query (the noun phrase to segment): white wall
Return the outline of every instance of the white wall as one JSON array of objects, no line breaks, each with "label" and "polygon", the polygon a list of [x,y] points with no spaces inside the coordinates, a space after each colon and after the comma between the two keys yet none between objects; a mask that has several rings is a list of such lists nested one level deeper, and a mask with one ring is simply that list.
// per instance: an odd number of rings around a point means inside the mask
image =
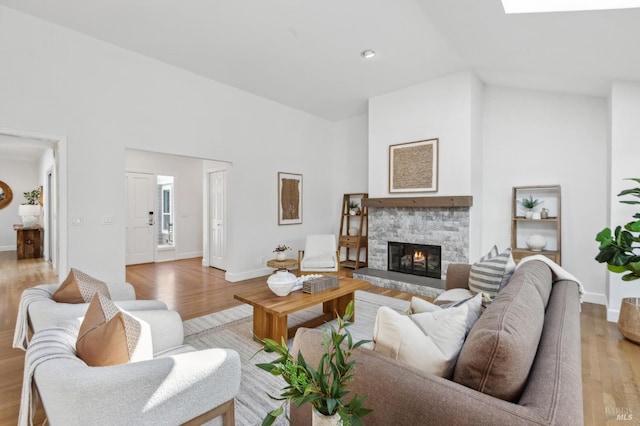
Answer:
[{"label": "white wall", "polygon": [[605,269],[593,259],[598,254],[595,236],[606,224],[607,196],[607,101],[603,98],[570,95],[487,86],[484,92],[484,201],[483,238],[486,244],[497,244],[501,247],[510,246],[511,187],[529,185],[560,184],[562,189],[562,266],[581,280],[587,292],[585,300],[606,305]]},{"label": "white wall", "polygon": [[[613,230],[617,226],[621,226],[633,220],[632,216],[639,211],[638,205],[628,205],[618,202],[622,199],[630,200],[636,198],[616,196],[620,191],[638,186],[636,182],[623,180],[627,178],[640,178],[640,172],[638,168],[638,160],[640,156],[640,144],[637,139],[640,132],[640,84],[635,83],[615,82],[612,87],[610,101],[611,129],[610,193],[608,202],[604,204],[609,208],[610,218],[609,227]],[[620,304],[623,297],[640,297],[640,286],[637,281],[629,282],[623,282],[620,274],[607,273],[609,284],[609,306],[607,319],[614,322],[618,320]],[[605,270],[606,265],[602,264],[600,267]]]},{"label": "white wall", "polygon": [[11,159],[4,157],[0,159],[0,179],[10,187],[13,193],[13,201],[0,211],[0,251],[15,251],[17,242],[16,237],[16,233],[13,229],[13,224],[20,224],[21,220],[18,214],[18,207],[26,201],[23,195],[24,192],[29,192],[39,187],[38,170],[38,165],[37,161],[30,161]]},{"label": "white wall", "polygon": [[[334,155],[333,170],[326,170],[333,179],[333,194],[334,201],[333,212],[334,220],[332,232],[337,235],[339,231],[342,210],[342,198],[344,193],[366,193],[368,189],[367,179],[368,171],[368,134],[367,129],[368,121],[367,116],[361,116],[335,123],[333,127],[333,147]],[[345,179],[343,175],[334,171],[349,170],[349,177]]]},{"label": "white wall", "polygon": [[388,166],[388,145],[436,137],[440,139],[439,193],[418,195],[474,195],[474,205],[471,210],[470,257],[471,262],[496,243],[500,249],[510,246],[511,190],[513,186],[527,185],[560,184],[562,188],[562,266],[582,280],[587,292],[585,300],[606,305],[605,270],[593,259],[597,253],[596,233],[606,224],[607,206],[607,100],[603,98],[547,93],[482,85],[472,73],[460,72],[371,99],[369,106],[369,192],[372,197],[389,197],[387,186]]},{"label": "white wall", "polygon": [[[482,84],[472,72],[459,72],[401,90],[369,99],[369,197],[473,195],[475,204],[471,211],[470,242],[469,259],[479,258],[482,243],[480,226],[482,199],[481,187],[482,177],[481,172],[482,160],[479,154],[482,144],[481,117]],[[389,155],[389,145],[435,138],[439,139],[438,193],[392,194],[388,193]]]},{"label": "white wall", "polygon": [[[82,226],[68,226],[68,264],[104,280],[123,280],[125,273],[124,191],[122,183],[125,167],[125,148],[229,161],[233,168],[229,189],[228,258],[227,278],[242,279],[266,272],[262,259],[271,257],[275,244],[286,243],[299,249],[306,234],[332,231],[335,226],[336,188],[330,182],[348,181],[360,171],[333,167],[337,153],[333,150],[334,128],[330,122],[121,49],[0,6],[0,56],[4,59],[0,71],[0,125],[66,136],[68,170],[68,196],[63,201],[68,209],[67,221],[72,217],[82,218]],[[304,174],[303,225],[277,226],[277,171]],[[100,225],[101,216],[114,216],[114,225]]]},{"label": "white wall", "polygon": [[388,194],[388,165],[389,145],[435,138],[439,139],[439,174],[438,192],[418,194],[423,196],[460,195],[471,195],[471,104],[472,86],[475,76],[468,72],[460,72],[404,89],[369,99],[369,197],[390,197],[397,196],[406,197],[408,194]]},{"label": "white wall", "polygon": [[203,186],[203,159],[133,150],[127,150],[125,154],[125,168],[127,172],[149,173],[156,175],[174,176],[174,223],[175,259],[182,259],[202,256],[203,246],[203,200],[202,196]]}]

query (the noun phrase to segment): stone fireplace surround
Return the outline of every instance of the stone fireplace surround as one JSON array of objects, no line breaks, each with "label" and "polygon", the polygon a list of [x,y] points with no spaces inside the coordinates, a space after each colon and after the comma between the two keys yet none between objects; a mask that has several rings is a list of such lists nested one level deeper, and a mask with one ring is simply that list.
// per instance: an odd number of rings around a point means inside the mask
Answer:
[{"label": "stone fireplace surround", "polygon": [[446,277],[446,270],[449,263],[468,263],[469,251],[469,235],[470,209],[472,202],[472,196],[455,196],[453,197],[413,197],[391,198],[373,198],[362,201],[367,206],[369,219],[368,238],[369,251],[368,268],[354,271],[354,277],[367,280],[382,287],[419,294],[434,298],[444,290],[444,281],[426,277],[419,277],[387,271],[387,243],[392,240],[418,244],[442,245],[442,279]]}]

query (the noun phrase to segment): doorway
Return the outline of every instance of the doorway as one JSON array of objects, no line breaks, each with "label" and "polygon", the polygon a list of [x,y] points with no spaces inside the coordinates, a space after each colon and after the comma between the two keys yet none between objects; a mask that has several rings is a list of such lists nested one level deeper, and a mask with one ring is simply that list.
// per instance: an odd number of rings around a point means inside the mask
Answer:
[{"label": "doorway", "polygon": [[68,261],[67,208],[67,153],[67,142],[66,137],[39,133],[26,130],[0,127],[0,151],[4,153],[16,150],[23,153],[28,152],[37,157],[39,167],[38,178],[39,184],[43,186],[44,196],[44,216],[43,225],[45,229],[45,256],[42,261],[50,261],[56,274],[60,275],[60,271],[66,274]]},{"label": "doorway", "polygon": [[209,200],[209,265],[214,268],[226,270],[225,259],[225,217],[226,185],[226,171],[223,170],[209,172],[209,192],[208,196]]},{"label": "doorway", "polygon": [[127,210],[126,221],[126,265],[145,263],[155,262],[155,237],[154,198],[156,183],[155,175],[143,173],[125,172],[125,193]]}]

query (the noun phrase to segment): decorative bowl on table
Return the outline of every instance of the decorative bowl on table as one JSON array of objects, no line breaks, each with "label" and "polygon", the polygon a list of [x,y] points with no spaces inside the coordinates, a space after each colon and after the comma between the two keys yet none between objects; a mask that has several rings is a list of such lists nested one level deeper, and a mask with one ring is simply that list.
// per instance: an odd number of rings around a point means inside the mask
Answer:
[{"label": "decorative bowl on table", "polygon": [[281,296],[287,296],[291,292],[292,288],[296,285],[297,281],[297,277],[291,273],[286,270],[280,270],[273,274],[267,279],[267,283],[271,291],[273,291],[276,295]]}]

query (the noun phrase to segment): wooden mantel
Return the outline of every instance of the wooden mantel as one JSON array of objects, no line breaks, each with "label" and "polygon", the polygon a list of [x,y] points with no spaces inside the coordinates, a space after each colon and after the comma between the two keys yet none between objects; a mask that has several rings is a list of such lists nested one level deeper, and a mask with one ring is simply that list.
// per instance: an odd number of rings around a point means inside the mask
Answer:
[{"label": "wooden mantel", "polygon": [[404,197],[382,198],[369,198],[361,200],[363,206],[379,208],[390,207],[415,207],[419,208],[448,207],[471,207],[473,204],[473,196],[435,196],[433,197]]}]

